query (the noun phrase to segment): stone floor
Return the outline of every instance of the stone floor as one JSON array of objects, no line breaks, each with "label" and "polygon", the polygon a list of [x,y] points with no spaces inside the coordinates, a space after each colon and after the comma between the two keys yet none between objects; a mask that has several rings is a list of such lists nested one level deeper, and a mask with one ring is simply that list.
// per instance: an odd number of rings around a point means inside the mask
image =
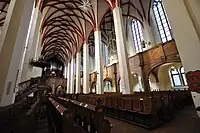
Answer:
[{"label": "stone floor", "polygon": [[194,107],[187,107],[184,109],[176,112],[176,114],[175,118],[171,121],[162,125],[162,126],[152,130],[148,130],[141,127],[136,126],[132,124],[131,124],[108,117],[106,118],[112,123],[113,127],[111,130],[111,133],[200,133],[200,117],[199,119],[194,109]]}]

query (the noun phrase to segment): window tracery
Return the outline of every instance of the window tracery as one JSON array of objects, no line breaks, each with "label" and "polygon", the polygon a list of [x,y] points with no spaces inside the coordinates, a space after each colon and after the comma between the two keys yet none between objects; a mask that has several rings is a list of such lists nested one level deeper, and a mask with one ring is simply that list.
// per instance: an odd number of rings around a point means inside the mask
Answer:
[{"label": "window tracery", "polygon": [[136,50],[136,52],[142,52],[144,47],[145,47],[143,44],[144,39],[142,31],[142,27],[141,23],[137,20],[134,19],[132,22],[132,30],[133,34],[134,46]]},{"label": "window tracery", "polygon": [[171,80],[172,78],[173,87],[176,87],[187,86],[187,82],[183,66],[182,65],[179,69],[179,72],[175,67],[171,67],[170,72]]},{"label": "window tracery", "polygon": [[180,73],[183,83],[184,86],[187,86],[187,81],[185,73],[184,68],[182,65],[180,68]]},{"label": "window tracery", "polygon": [[164,6],[162,0],[154,0],[153,5],[153,11],[155,18],[157,26],[159,31],[160,37],[162,42],[164,43],[168,41],[172,40],[171,26],[170,26],[167,16],[165,12]]}]

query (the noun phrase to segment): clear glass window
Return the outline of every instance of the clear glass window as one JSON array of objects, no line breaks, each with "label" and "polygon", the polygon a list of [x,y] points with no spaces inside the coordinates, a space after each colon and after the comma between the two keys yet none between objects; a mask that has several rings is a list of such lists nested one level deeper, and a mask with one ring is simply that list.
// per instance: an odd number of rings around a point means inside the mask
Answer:
[{"label": "clear glass window", "polygon": [[160,35],[161,41],[164,43],[168,41],[172,40],[171,28],[169,23],[168,20],[167,16],[165,12],[165,10],[163,5],[162,0],[154,0],[153,5],[153,11],[156,21]]},{"label": "clear glass window", "polygon": [[142,27],[141,23],[137,20],[133,19],[132,22],[132,30],[133,34],[134,46],[136,50],[136,52],[141,52],[143,48],[142,43],[143,39],[144,40],[143,36]]}]

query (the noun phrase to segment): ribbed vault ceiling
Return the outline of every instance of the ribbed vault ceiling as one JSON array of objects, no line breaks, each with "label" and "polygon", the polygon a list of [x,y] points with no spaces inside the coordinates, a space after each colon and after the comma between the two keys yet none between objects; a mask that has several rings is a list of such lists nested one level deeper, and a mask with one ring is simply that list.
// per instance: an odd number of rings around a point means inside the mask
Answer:
[{"label": "ribbed vault ceiling", "polygon": [[[73,56],[74,56],[75,52],[80,50],[81,46],[83,42],[86,38],[86,28],[92,30],[92,28],[96,27],[95,25],[94,18],[94,14],[93,10],[89,10],[87,11],[83,10],[81,6],[84,4],[78,0],[69,1],[67,0],[47,0],[49,1],[44,1],[42,4],[42,12],[45,14],[44,17],[41,29],[42,29],[42,41],[43,49],[42,54],[46,57],[50,58],[52,56],[58,56],[64,60],[65,61]],[[92,9],[92,6],[88,7]]]},{"label": "ribbed vault ceiling", "polygon": [[[121,6],[123,17],[124,15],[124,22],[128,17],[134,18],[138,20],[142,23],[144,21],[149,21],[149,14],[152,0],[36,0],[36,3],[40,3],[40,8],[42,12],[42,24],[40,30],[42,34],[42,45],[43,49],[41,54],[43,55],[45,59],[48,59],[56,57],[65,62],[70,59],[74,56],[76,52],[81,50],[83,43],[87,40],[91,47],[90,51],[94,56],[94,38],[93,31],[97,29],[101,29],[102,33],[102,39],[105,44],[106,42],[109,31],[114,31],[113,18],[110,8],[117,4]],[[10,0],[0,0],[0,26],[2,26],[4,22]],[[83,7],[87,7],[87,11],[86,8]]]},{"label": "ribbed vault ceiling", "polygon": [[[111,10],[109,10],[109,4],[107,3],[113,4],[116,0],[91,0],[91,2],[88,0],[43,0],[41,7],[42,13],[45,14],[43,20],[41,29],[42,31],[42,43],[43,47],[42,54],[45,58],[50,58],[56,56],[60,58],[64,61],[66,61],[72,57],[76,52],[80,50],[85,40],[87,39],[90,46],[90,55],[94,55],[94,40],[93,31],[101,26],[102,33],[102,37],[106,44],[106,39],[108,31],[114,28]],[[127,18],[128,16],[139,20],[140,21],[148,20],[149,16],[149,11],[151,4],[151,0],[121,0],[120,3],[124,17]],[[83,6],[85,3],[87,8],[88,6],[88,10],[84,10]]]}]

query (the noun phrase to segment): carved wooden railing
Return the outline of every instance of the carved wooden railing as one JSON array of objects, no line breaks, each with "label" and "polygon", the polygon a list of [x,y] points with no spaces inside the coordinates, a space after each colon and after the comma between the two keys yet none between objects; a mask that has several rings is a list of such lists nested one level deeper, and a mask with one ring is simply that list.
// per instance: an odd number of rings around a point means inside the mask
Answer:
[{"label": "carved wooden railing", "polygon": [[22,82],[18,84],[18,93],[23,92],[25,90],[30,88],[30,87],[40,83],[41,78],[39,77],[35,77],[37,78],[32,78],[26,81]]},{"label": "carved wooden railing", "polygon": [[[176,44],[174,40],[173,40],[165,43],[159,44],[155,46],[150,49],[143,52],[138,53],[135,55],[129,58],[130,71],[136,73],[142,77],[144,82],[144,83],[148,83],[148,78],[150,73],[154,70],[156,71],[156,68],[166,63],[177,62],[181,62],[181,60],[177,49]],[[120,80],[119,65],[117,62],[116,64],[114,64],[105,68],[104,71],[104,79],[106,79],[108,77],[112,78],[117,88]],[[149,85],[147,84],[143,86],[145,87],[143,88],[150,88],[148,87]]]},{"label": "carved wooden railing", "polygon": [[142,75],[141,72],[141,66],[143,66],[145,73],[145,74],[148,78],[150,72],[155,68],[163,64],[171,62],[181,62],[178,51],[176,45],[175,41],[170,41],[163,44],[160,44],[148,50],[137,54],[129,59],[130,67],[131,71],[133,71],[137,73]]}]

